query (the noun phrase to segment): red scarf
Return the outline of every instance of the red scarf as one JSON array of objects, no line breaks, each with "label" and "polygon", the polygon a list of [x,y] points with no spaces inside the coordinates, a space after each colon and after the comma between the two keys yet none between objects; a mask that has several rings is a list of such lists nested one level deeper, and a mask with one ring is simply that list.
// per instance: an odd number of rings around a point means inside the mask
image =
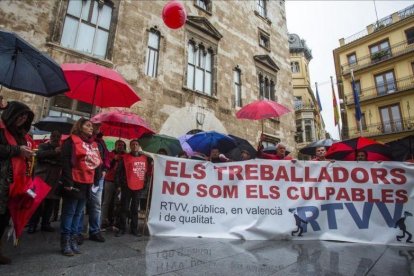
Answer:
[{"label": "red scarf", "polygon": [[74,145],[74,159],[72,163],[72,178],[74,182],[85,184],[94,184],[94,178],[95,170],[102,162],[97,144],[94,142],[89,143],[82,140],[79,136],[75,135],[70,135]]},{"label": "red scarf", "polygon": [[129,189],[134,190],[139,190],[143,189],[148,168],[148,158],[144,155],[134,156],[130,154],[123,156],[123,159],[125,168],[127,184]]},{"label": "red scarf", "polygon": [[[30,182],[30,175],[27,171],[28,167],[25,157],[19,155],[11,158],[12,171],[13,175],[13,181],[10,185],[9,192],[9,197],[13,197],[19,194],[25,193],[28,187],[28,183]],[[4,130],[4,134],[7,141],[9,145],[14,146],[18,146],[16,139],[12,135],[7,129],[3,121],[0,119],[0,128]],[[30,141],[30,137],[26,133],[25,137],[26,141]],[[27,146],[31,147],[33,145],[28,143],[27,142]],[[31,163],[32,160],[27,160]],[[4,177],[6,176],[1,176]]]}]

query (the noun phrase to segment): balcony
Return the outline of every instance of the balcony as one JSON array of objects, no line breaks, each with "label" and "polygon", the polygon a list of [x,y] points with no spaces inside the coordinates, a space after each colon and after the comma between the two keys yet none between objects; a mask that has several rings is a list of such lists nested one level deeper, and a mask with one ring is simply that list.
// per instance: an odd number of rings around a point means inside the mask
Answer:
[{"label": "balcony", "polygon": [[316,111],[316,109],[315,105],[311,104],[306,104],[299,102],[295,102],[295,106],[294,107],[295,111]]},{"label": "balcony", "polygon": [[346,38],[341,38],[340,41],[340,46],[351,43],[352,42],[366,36],[383,28],[389,25],[393,24],[410,16],[414,15],[414,5],[412,5],[391,15],[387,16],[368,26],[363,30]]},{"label": "balcony", "polygon": [[[399,120],[389,121],[381,123],[371,124],[363,126],[362,135],[365,137],[371,137],[392,134],[407,132],[412,132],[414,129],[414,118],[404,118]],[[358,127],[354,128],[344,128],[343,131],[344,133],[348,133],[348,138],[354,138],[360,136],[360,132]]]},{"label": "balcony", "polygon": [[[367,88],[361,90],[359,97],[359,101],[362,102],[371,99],[375,98],[403,92],[414,88],[414,75],[412,75],[407,77],[399,79],[393,81],[389,81],[385,84],[381,86],[375,86]],[[345,103],[348,105],[353,105],[354,101],[353,92],[345,94]]]},{"label": "balcony", "polygon": [[393,45],[389,48],[375,53],[358,58],[356,62],[351,64],[347,63],[341,65],[342,73],[344,75],[350,74],[351,70],[355,72],[359,70],[363,69],[381,62],[391,59],[391,58],[400,56],[414,51],[414,45],[413,41],[403,41]]}]

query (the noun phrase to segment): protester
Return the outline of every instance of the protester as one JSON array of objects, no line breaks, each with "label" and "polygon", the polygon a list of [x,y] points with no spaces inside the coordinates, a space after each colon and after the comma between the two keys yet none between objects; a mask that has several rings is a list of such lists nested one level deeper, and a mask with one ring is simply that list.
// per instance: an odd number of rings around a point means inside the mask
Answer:
[{"label": "protester", "polygon": [[[87,211],[88,215],[89,229],[89,240],[94,241],[101,242],[105,242],[105,240],[101,233],[101,209],[102,197],[105,175],[110,166],[109,156],[109,152],[103,139],[102,140],[103,134],[99,132],[100,124],[94,124],[93,127],[94,140],[98,146],[99,152],[102,162],[95,170],[94,178],[94,182],[90,189],[88,193],[86,204]],[[77,241],[78,245],[83,243],[83,223],[80,223],[78,231]],[[83,222],[84,213],[83,212],[80,221]]]},{"label": "protester", "polygon": [[168,153],[166,149],[162,148],[160,148],[157,152],[157,154],[162,155],[168,156]]},{"label": "protester", "polygon": [[181,158],[188,159],[189,157],[187,153],[188,152],[182,151],[176,156],[179,158]]},{"label": "protester", "polygon": [[36,232],[40,218],[42,218],[41,227],[41,231],[50,232],[54,232],[54,228],[50,225],[50,221],[55,204],[60,201],[60,197],[56,193],[56,188],[61,175],[61,149],[60,145],[61,133],[58,131],[53,131],[50,136],[50,142],[40,144],[36,156],[36,164],[34,174],[44,180],[52,188],[43,202],[38,208],[32,217],[29,223],[28,233],[31,234]]},{"label": "protester", "polygon": [[367,161],[367,152],[362,150],[358,150],[357,152],[356,150],[355,161]]},{"label": "protester", "polygon": [[225,156],[225,155],[219,152],[221,151],[217,148],[212,148],[210,152],[209,161],[213,163],[221,163],[230,161],[230,159]]},{"label": "protester", "polygon": [[284,144],[280,143],[279,142],[276,146],[276,154],[264,153],[263,150],[263,146],[261,142],[259,144],[258,152],[257,156],[260,158],[264,159],[281,160],[292,160],[292,157],[290,156],[286,156],[286,147]]},{"label": "protester", "polygon": [[241,153],[241,157],[242,161],[248,160],[252,159],[251,156],[250,152],[246,150],[242,150]]},{"label": "protester", "polygon": [[14,101],[8,103],[7,108],[1,113],[0,128],[0,212],[0,265],[8,264],[12,263],[10,259],[2,255],[2,250],[1,240],[6,228],[9,224],[10,214],[8,207],[9,194],[11,185],[22,185],[23,183],[12,182],[17,174],[22,172],[17,170],[18,167],[27,169],[27,160],[31,160],[34,153],[27,144],[28,137],[27,133],[29,130],[34,117],[34,114],[29,107],[22,103]]},{"label": "protester", "polygon": [[146,178],[148,175],[149,169],[148,171],[149,165],[147,156],[140,154],[139,149],[140,148],[138,140],[132,140],[130,143],[130,153],[125,155],[120,162],[115,175],[115,185],[121,192],[121,213],[118,228],[120,229],[116,234],[117,237],[125,235],[128,210],[131,218],[130,233],[136,236],[141,236],[138,232],[138,205],[139,195],[144,187]]},{"label": "protester", "polygon": [[328,161],[325,156],[327,151],[325,150],[327,149],[323,146],[319,147],[318,147],[315,149],[316,157],[311,160],[312,161]]},{"label": "protester", "polygon": [[103,202],[102,207],[102,228],[105,228],[114,225],[115,220],[114,211],[115,207],[116,191],[114,180],[116,171],[120,161],[122,160],[122,158],[126,151],[126,143],[120,139],[115,142],[115,149],[109,153],[110,167],[106,174],[105,178]]},{"label": "protester", "polygon": [[93,126],[91,121],[82,117],[73,126],[70,138],[66,139],[62,148],[62,183],[63,187],[62,196],[63,196],[61,222],[61,246],[62,254],[66,256],[71,256],[81,253],[78,246],[77,241],[78,231],[81,217],[84,211],[88,191],[93,184],[95,179],[95,171],[102,163],[98,146],[94,140],[93,133]]}]

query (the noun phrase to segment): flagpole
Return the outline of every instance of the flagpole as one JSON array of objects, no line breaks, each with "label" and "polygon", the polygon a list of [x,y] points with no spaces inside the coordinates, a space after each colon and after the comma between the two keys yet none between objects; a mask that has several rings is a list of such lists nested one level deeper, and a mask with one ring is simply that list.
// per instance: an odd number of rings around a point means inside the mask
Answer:
[{"label": "flagpole", "polygon": [[355,113],[356,119],[358,123],[358,126],[361,138],[363,136],[362,133],[362,122],[361,118],[362,114],[361,113],[359,101],[359,97],[357,93],[355,85],[355,81],[354,76],[352,68],[350,71],[351,75],[352,85],[352,89],[354,98],[355,108]]},{"label": "flagpole", "polygon": [[[333,94],[333,100],[336,101],[334,85],[333,78],[334,77],[330,76],[332,92]],[[337,122],[338,132],[339,138],[342,139],[342,138],[339,120],[339,115],[338,118],[338,124]],[[336,108],[336,110],[334,110],[334,114],[337,113],[338,113],[337,108],[337,102],[335,106],[334,104],[334,108]]]}]

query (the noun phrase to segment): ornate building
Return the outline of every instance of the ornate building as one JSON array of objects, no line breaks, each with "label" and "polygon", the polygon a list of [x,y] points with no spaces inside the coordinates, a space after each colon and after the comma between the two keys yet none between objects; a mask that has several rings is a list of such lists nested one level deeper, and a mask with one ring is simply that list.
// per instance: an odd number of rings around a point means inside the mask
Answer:
[{"label": "ornate building", "polygon": [[[52,0],[14,1],[2,0],[0,4],[0,27],[17,33],[60,63],[70,63],[93,62],[117,70],[134,88],[142,99],[130,109],[146,119],[157,132],[177,137],[193,129],[214,130],[244,137],[254,143],[258,140],[261,130],[260,122],[235,119],[235,113],[244,105],[262,97],[276,100],[293,109],[293,93],[290,83],[291,77],[284,1],[257,0],[253,1],[215,1],[205,0],[183,1],[189,18],[183,28],[172,31],[163,24],[161,12],[167,1],[85,0]],[[63,95],[48,99],[3,88],[2,92],[8,99],[17,99],[29,104],[36,114],[36,119],[47,115],[68,116],[73,117],[88,116],[92,109],[90,105],[67,98]],[[266,120],[265,125],[265,137],[271,144],[281,140],[293,149],[295,145],[295,127],[290,123],[294,118],[293,112],[277,120]]]},{"label": "ornate building", "polygon": [[[411,109],[414,105],[414,5],[390,15],[368,26],[362,31],[347,38],[339,39],[340,47],[333,51],[341,105],[343,126],[342,133],[343,139],[352,138],[362,135],[383,142],[391,141],[414,133],[414,115]],[[356,92],[358,93],[362,114],[360,131],[355,115],[355,106],[351,80],[351,71],[354,75]]]},{"label": "ornate building", "polygon": [[[312,142],[325,138],[325,132],[323,120],[316,100],[312,90],[308,67],[312,56],[311,50],[307,46],[304,40],[300,38],[297,34],[289,34],[289,45],[291,64],[292,78],[292,82],[295,100],[294,104],[296,124],[296,140],[298,149],[302,148]],[[299,153],[299,158],[305,159],[309,158],[309,156],[301,156]]]}]

